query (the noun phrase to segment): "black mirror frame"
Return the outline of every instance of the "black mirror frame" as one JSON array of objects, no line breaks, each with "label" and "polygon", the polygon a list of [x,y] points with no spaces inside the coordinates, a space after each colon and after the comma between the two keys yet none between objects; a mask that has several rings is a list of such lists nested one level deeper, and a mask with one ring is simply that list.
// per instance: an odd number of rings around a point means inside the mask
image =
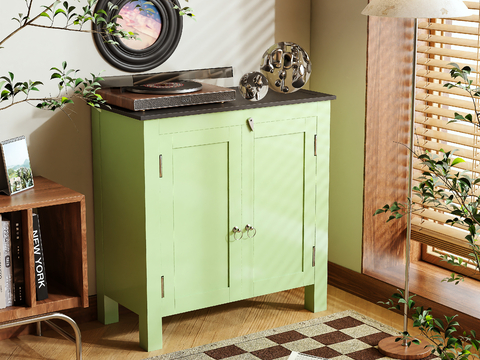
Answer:
[{"label": "black mirror frame", "polygon": [[[183,27],[183,20],[176,9],[173,8],[174,5],[179,5],[177,0],[148,0],[154,4],[158,11],[162,20],[162,28],[158,38],[152,45],[144,49],[138,50],[130,48],[124,44],[117,38],[110,35],[102,34],[102,30],[101,26],[93,25],[93,37],[97,48],[106,61],[118,69],[129,72],[143,72],[154,68],[165,62],[174,52],[180,40]],[[99,0],[94,11],[104,10],[108,15],[106,22],[111,22],[112,17],[118,14],[121,8],[133,0]],[[108,6],[109,2],[118,7],[117,10],[109,11]],[[118,45],[106,43],[106,40],[114,40],[118,42]]]}]

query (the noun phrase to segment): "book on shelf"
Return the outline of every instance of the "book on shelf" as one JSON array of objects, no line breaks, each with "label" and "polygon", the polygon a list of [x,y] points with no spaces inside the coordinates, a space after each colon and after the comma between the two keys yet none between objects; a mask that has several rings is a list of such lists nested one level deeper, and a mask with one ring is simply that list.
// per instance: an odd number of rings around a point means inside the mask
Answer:
[{"label": "book on shelf", "polygon": [[48,290],[47,283],[43,249],[43,245],[40,228],[39,217],[37,213],[33,213],[33,238],[34,252],[35,272],[36,294],[36,301],[47,299],[48,297]]},{"label": "book on shelf", "polygon": [[1,228],[3,236],[2,238],[3,242],[2,244],[4,253],[3,254],[5,270],[3,274],[5,278],[5,293],[6,307],[13,306],[13,274],[12,261],[11,240],[10,221],[5,218],[1,219]]},{"label": "book on shelf", "polygon": [[[5,285],[5,278],[4,274],[5,268],[4,263],[3,246],[0,246],[0,309],[4,309],[6,306]],[[1,219],[1,214],[0,216],[0,221]]]},{"label": "book on shelf", "polygon": [[13,304],[15,306],[21,306],[25,305],[25,284],[24,261],[23,247],[22,224],[22,215],[20,211],[16,211],[8,214],[10,218],[11,240],[13,275],[13,291],[14,295]]}]

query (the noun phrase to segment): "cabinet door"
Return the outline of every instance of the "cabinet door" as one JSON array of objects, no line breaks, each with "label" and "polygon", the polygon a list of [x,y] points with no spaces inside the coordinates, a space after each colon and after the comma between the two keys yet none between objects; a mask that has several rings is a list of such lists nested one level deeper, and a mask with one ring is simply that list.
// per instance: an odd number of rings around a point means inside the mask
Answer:
[{"label": "cabinet door", "polygon": [[253,211],[251,224],[256,230],[247,233],[251,256],[251,275],[254,296],[280,291],[313,283],[314,274],[312,264],[312,257],[315,238],[315,163],[314,144],[316,124],[316,117],[304,118],[255,124],[254,130],[251,134],[253,138],[253,148],[252,207]]},{"label": "cabinet door", "polygon": [[241,200],[241,179],[240,126],[235,127],[186,132],[161,136],[160,141],[161,167],[160,196],[162,200],[160,217],[162,241],[162,245],[165,279],[165,315],[229,302],[231,289],[240,281],[241,242],[235,241],[232,231],[233,226],[240,226]]}]

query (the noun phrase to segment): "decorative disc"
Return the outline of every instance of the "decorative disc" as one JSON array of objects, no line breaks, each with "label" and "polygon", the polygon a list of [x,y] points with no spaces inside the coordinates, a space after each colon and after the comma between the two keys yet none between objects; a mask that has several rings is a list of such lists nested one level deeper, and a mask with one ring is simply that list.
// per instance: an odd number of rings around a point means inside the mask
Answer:
[{"label": "decorative disc", "polygon": [[151,94],[165,95],[172,94],[179,94],[195,92],[202,90],[202,84],[197,82],[189,81],[178,81],[174,82],[170,82],[150,83],[123,88],[130,92],[138,93]]}]

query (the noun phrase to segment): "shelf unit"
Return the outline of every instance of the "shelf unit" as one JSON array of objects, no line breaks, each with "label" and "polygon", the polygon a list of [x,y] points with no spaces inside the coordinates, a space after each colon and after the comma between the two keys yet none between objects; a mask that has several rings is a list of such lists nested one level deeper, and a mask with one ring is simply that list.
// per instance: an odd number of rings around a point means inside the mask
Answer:
[{"label": "shelf unit", "polygon": [[[81,194],[42,177],[34,177],[34,187],[12,196],[0,195],[0,214],[21,211],[22,217],[22,230],[24,254],[26,301],[25,306],[13,306],[0,310],[0,323],[38,315],[79,307],[88,307],[87,256],[85,196]],[[46,300],[36,301],[33,243],[33,234],[32,213],[35,208],[39,215],[44,253],[49,296]]]}]

